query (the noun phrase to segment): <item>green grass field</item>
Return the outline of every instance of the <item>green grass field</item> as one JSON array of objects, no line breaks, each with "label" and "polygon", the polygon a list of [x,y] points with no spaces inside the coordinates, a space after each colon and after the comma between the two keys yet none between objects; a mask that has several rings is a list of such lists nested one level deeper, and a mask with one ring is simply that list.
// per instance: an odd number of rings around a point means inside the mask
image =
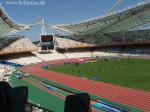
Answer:
[{"label": "green grass field", "polygon": [[73,64],[61,66],[54,67],[50,67],[49,70],[54,71],[60,72],[76,76],[91,78],[93,77],[97,77],[97,80],[103,82],[114,84],[126,87],[138,89],[146,91],[150,91],[150,60],[142,59],[123,59],[119,60],[114,60],[102,61],[92,62],[84,64],[77,65]]}]

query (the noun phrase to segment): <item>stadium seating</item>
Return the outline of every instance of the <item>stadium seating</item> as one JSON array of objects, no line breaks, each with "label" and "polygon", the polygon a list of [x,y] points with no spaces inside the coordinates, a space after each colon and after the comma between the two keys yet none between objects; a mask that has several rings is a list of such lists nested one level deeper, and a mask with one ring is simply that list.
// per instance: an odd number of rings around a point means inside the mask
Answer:
[{"label": "stadium seating", "polygon": [[25,38],[21,38],[19,39],[11,44],[10,44],[1,51],[6,52],[21,52],[30,51],[34,51],[38,49],[36,47],[29,39]]},{"label": "stadium seating", "polygon": [[0,64],[0,81],[7,81],[8,83],[9,77],[15,69],[14,67],[8,65]]},{"label": "stadium seating", "polygon": [[59,49],[60,48],[79,48],[84,47],[82,48],[90,46],[94,46],[94,44],[90,44],[84,43],[80,41],[81,42],[70,39],[58,37],[55,37],[56,40],[58,44]]},{"label": "stadium seating", "polygon": [[111,57],[115,56],[118,56],[120,54],[116,53],[112,53],[106,52],[94,51],[93,54],[93,56],[102,56],[100,57],[107,56],[113,56]]},{"label": "stadium seating", "polygon": [[60,59],[66,59],[66,56],[63,54],[56,51],[52,51],[51,53],[43,54],[37,52],[33,52],[36,56],[37,57],[42,60],[45,61],[53,60]]},{"label": "stadium seating", "polygon": [[96,45],[100,45],[100,46],[104,45],[108,45],[125,44],[140,43],[144,43],[149,42],[150,36],[150,30],[146,29],[144,31],[144,29],[142,30],[138,30],[124,31],[109,33],[108,33],[98,34],[100,33],[92,34],[83,35],[79,36],[75,35],[61,36],[59,37],[68,38],[74,40],[80,43],[92,44]]},{"label": "stadium seating", "polygon": [[4,37],[0,38],[0,52],[2,52],[2,54],[14,53],[17,52],[15,53],[20,52],[35,51],[37,50],[37,47],[28,39],[23,36],[17,35],[19,36],[15,35],[13,36]]},{"label": "stadium seating", "polygon": [[27,57],[21,57],[17,59],[10,59],[9,61],[17,63],[22,65],[26,65],[38,63],[39,63],[43,61],[38,58],[34,56],[29,56]]},{"label": "stadium seating", "polygon": [[0,78],[2,75],[5,71],[5,70],[1,68],[0,71]]},{"label": "stadium seating", "polygon": [[87,57],[91,57],[91,53],[92,52],[88,51],[83,52],[80,51],[76,52],[69,52],[64,54],[69,58],[78,58]]},{"label": "stadium seating", "polygon": [[18,40],[19,39],[21,38],[19,37],[15,36],[17,37],[11,37],[13,38],[6,37],[0,38],[0,50],[4,49],[6,47],[12,43]]}]

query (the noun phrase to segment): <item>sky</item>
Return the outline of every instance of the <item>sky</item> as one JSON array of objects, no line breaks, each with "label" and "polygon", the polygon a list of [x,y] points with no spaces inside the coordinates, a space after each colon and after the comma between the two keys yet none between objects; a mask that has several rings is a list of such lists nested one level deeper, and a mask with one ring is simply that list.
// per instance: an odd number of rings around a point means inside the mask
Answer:
[{"label": "sky", "polygon": [[[48,24],[63,24],[68,23],[77,22],[88,19],[94,17],[100,16],[106,14],[107,11],[114,5],[117,0],[0,0],[1,5],[2,5],[5,10],[9,15],[12,19],[19,23],[29,24],[33,24],[38,22],[41,17],[43,17]],[[37,25],[30,30],[20,32],[20,34],[24,35],[31,39],[32,41],[37,40],[40,38],[41,31],[40,26]],[[136,4],[140,2],[147,1],[149,0],[124,0],[124,3],[119,6],[118,9],[123,9]],[[56,33],[56,32],[49,29],[46,29],[47,33]],[[33,5],[31,2],[38,3],[38,4]],[[15,2],[15,4],[12,4],[12,2]]]}]

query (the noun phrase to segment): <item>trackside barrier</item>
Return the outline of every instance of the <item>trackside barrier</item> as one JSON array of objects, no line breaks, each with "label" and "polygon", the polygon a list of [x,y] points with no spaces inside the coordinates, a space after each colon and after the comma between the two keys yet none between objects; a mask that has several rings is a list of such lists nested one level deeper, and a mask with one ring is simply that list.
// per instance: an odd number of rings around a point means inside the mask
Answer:
[{"label": "trackside barrier", "polygon": [[114,105],[103,101],[97,100],[97,101],[93,106],[96,108],[102,109],[102,110],[110,112],[129,112],[130,110],[122,107],[118,105]]},{"label": "trackside barrier", "polygon": [[1,59],[0,64],[8,65],[16,67],[23,67],[23,65],[11,62],[3,60],[2,61]]}]

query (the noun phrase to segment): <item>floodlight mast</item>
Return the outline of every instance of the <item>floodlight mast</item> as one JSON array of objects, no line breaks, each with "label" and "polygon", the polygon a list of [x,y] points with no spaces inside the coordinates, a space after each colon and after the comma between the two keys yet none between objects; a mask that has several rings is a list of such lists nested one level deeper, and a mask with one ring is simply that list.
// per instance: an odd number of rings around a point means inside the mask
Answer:
[{"label": "floodlight mast", "polygon": [[40,21],[41,29],[41,33],[42,35],[46,35],[46,26],[44,18],[41,18],[41,23]]}]

